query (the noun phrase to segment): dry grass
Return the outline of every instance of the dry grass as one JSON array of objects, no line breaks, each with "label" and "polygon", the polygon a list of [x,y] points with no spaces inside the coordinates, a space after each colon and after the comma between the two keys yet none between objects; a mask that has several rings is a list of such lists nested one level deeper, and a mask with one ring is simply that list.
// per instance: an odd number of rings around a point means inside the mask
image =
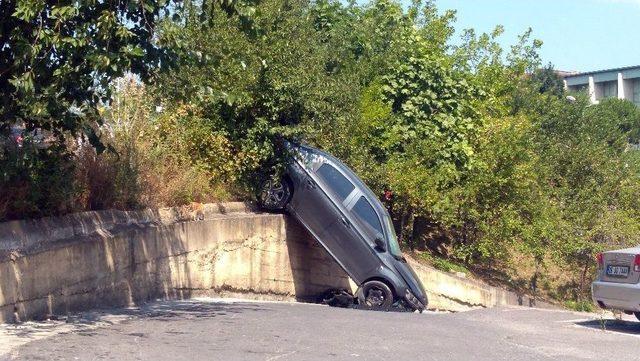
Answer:
[{"label": "dry grass", "polygon": [[543,260],[541,264],[537,265],[533,257],[516,249],[509,249],[509,262],[505,262],[488,265],[478,265],[472,268],[475,276],[492,285],[503,287],[544,300],[551,303],[558,303],[566,304],[572,302],[582,306],[585,302],[590,303],[589,294],[589,287],[593,277],[593,273],[588,273],[584,283],[584,289],[580,292],[580,282],[581,270],[572,269],[548,255]]},{"label": "dry grass", "polygon": [[[102,134],[101,140],[110,150],[99,154],[87,144],[81,146],[75,151],[77,162],[76,176],[81,187],[82,191],[78,201],[86,209],[102,209],[107,208],[128,209],[146,207],[180,206],[194,202],[216,202],[237,199],[238,195],[244,196],[234,183],[227,182],[209,167],[199,164],[191,155],[187,144],[193,139],[185,139],[185,134],[189,134],[189,130],[180,127],[188,126],[190,122],[181,122],[181,113],[164,114],[156,112],[152,100],[146,95],[144,87],[131,79],[125,79],[117,83],[116,97],[111,107],[103,111],[105,125],[100,129]],[[219,158],[225,159],[231,157],[227,154],[220,154]]]}]

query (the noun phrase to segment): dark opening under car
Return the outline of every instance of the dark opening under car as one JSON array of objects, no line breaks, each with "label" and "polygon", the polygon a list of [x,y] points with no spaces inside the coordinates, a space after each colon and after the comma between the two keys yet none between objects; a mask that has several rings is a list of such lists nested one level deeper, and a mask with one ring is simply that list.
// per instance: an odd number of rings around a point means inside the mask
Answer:
[{"label": "dark opening under car", "polygon": [[284,176],[279,180],[267,179],[261,184],[259,199],[261,207],[270,211],[286,210],[298,219],[345,271],[359,287],[357,293],[358,303],[368,308],[385,310],[397,304],[407,309],[422,311],[426,308],[428,301],[422,284],[402,255],[390,216],[385,207],[370,189],[343,163],[331,155],[312,147],[290,143],[285,143],[291,154]]}]

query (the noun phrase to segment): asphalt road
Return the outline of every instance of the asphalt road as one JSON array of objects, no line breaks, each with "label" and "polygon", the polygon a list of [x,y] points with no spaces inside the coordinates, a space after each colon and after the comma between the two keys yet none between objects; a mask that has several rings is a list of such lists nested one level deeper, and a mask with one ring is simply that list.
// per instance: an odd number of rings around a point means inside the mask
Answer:
[{"label": "asphalt road", "polygon": [[640,322],[607,320],[602,321],[595,315],[558,311],[512,308],[485,309],[461,313],[388,313],[336,308],[305,304],[249,302],[245,301],[193,300],[152,303],[140,309],[118,310],[102,313],[90,313],[71,318],[68,322],[60,321],[43,324],[33,323],[0,329],[0,339],[5,341],[5,353],[0,359],[39,360],[344,360],[603,360],[619,361],[640,359]]}]

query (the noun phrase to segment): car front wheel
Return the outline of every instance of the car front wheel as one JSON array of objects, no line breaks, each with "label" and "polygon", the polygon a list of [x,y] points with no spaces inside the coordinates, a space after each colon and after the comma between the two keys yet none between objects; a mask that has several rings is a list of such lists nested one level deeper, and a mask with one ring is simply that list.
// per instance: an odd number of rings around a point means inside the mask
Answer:
[{"label": "car front wheel", "polygon": [[261,184],[259,198],[260,207],[270,211],[279,211],[284,209],[289,201],[292,193],[290,184],[285,180],[277,180],[267,179]]},{"label": "car front wheel", "polygon": [[392,306],[394,299],[391,289],[384,282],[373,280],[365,283],[359,293],[359,303],[366,308],[376,310],[387,310]]}]

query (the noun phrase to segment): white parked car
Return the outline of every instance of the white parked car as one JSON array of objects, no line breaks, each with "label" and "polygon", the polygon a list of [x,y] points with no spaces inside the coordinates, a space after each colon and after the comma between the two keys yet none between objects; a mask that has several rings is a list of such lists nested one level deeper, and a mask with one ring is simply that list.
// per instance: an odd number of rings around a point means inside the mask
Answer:
[{"label": "white parked car", "polygon": [[597,255],[598,269],[598,275],[596,280],[592,284],[592,297],[594,302],[604,309],[620,310],[628,314],[634,314],[640,321],[640,247],[635,247],[626,249],[605,252]]}]

